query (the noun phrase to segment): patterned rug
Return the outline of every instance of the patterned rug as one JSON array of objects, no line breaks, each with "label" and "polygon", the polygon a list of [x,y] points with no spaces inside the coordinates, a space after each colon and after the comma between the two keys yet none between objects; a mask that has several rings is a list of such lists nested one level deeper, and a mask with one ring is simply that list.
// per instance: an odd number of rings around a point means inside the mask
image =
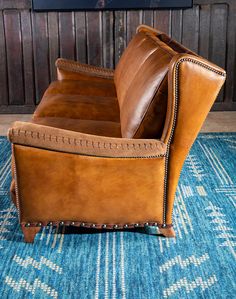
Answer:
[{"label": "patterned rug", "polygon": [[10,145],[5,137],[0,137],[0,284],[1,298],[27,298],[97,299],[147,299],[170,298],[231,298],[236,298],[236,291],[235,280],[236,276],[235,225],[236,177],[236,134],[230,133],[218,134],[203,134],[197,139],[185,164],[177,191],[174,218],[174,223],[177,234],[177,239],[167,239],[148,234],[141,230],[133,230],[122,232],[97,232],[72,228],[70,230],[46,228],[37,236],[34,244],[25,244],[18,223],[16,210],[10,202],[9,194],[10,176]]}]

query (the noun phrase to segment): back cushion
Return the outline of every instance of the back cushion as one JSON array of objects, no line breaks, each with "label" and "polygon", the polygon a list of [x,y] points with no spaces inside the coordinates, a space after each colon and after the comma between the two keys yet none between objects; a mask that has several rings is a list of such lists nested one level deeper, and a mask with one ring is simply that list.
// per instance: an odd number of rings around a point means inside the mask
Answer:
[{"label": "back cushion", "polygon": [[123,54],[119,62],[115,71],[115,81],[120,110],[121,131],[122,137],[129,138],[160,138],[164,124],[166,112],[168,91],[167,78],[168,67],[172,57],[177,53],[154,35],[148,32],[139,32],[134,37]]}]

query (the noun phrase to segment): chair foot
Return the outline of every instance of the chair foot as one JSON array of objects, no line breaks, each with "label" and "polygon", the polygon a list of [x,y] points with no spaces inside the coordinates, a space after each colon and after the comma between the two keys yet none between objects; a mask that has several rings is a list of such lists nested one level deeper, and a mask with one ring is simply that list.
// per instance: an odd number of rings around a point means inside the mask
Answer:
[{"label": "chair foot", "polygon": [[21,227],[22,231],[24,235],[24,241],[27,243],[33,243],[36,235],[40,230],[42,228],[38,227],[24,227],[26,226],[22,224]]},{"label": "chair foot", "polygon": [[168,238],[172,238],[176,237],[175,231],[174,231],[173,227],[168,227],[166,228],[159,228],[159,233]]}]

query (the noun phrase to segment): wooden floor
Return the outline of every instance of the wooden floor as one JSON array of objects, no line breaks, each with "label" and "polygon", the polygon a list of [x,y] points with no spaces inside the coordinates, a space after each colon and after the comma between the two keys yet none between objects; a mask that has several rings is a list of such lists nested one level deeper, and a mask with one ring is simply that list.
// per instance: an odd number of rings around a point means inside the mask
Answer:
[{"label": "wooden floor", "polygon": [[[210,112],[203,126],[202,131],[203,132],[236,132],[236,111],[231,111],[233,112]],[[6,135],[9,128],[14,121],[29,121],[32,115],[28,114],[9,114],[7,115],[0,115],[0,136]]]}]

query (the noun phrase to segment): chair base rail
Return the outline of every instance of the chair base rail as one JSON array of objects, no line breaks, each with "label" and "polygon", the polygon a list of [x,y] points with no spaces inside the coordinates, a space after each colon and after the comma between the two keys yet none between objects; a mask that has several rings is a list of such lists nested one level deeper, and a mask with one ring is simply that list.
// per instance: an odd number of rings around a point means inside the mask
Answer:
[{"label": "chair base rail", "polygon": [[[24,237],[24,241],[27,243],[33,243],[36,235],[40,230],[42,226],[43,225],[37,226],[30,226],[22,222],[21,227]],[[163,228],[157,227],[157,231],[158,235],[163,235],[164,237],[171,238],[176,237],[175,232],[172,226],[170,227],[165,227]]]}]

